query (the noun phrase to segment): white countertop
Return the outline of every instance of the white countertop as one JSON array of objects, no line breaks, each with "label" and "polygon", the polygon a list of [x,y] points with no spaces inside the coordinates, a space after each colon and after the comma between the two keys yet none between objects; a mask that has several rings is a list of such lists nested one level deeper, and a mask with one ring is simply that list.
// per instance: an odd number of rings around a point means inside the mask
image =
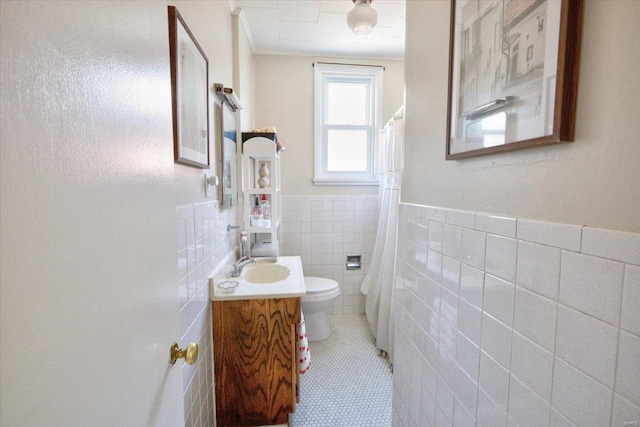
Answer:
[{"label": "white countertop", "polygon": [[[278,256],[277,263],[285,266],[290,270],[290,274],[286,279],[272,283],[252,283],[247,281],[243,278],[244,272],[251,268],[252,264],[248,264],[240,277],[230,277],[224,274],[209,279],[211,300],[217,301],[232,300],[240,300],[274,298],[289,298],[303,296],[306,294],[303,271],[300,256]],[[239,285],[233,294],[222,294],[216,284],[226,280],[238,281]],[[261,259],[257,258],[259,264]]]}]

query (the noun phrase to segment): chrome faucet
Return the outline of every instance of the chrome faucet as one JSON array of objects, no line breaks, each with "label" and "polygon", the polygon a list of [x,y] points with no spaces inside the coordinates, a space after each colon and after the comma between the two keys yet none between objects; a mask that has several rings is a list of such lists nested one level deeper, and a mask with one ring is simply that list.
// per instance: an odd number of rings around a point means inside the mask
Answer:
[{"label": "chrome faucet", "polygon": [[256,261],[250,257],[244,256],[239,259],[234,263],[232,267],[232,272],[229,274],[233,277],[239,277],[242,273],[244,266],[250,263],[255,263]]}]

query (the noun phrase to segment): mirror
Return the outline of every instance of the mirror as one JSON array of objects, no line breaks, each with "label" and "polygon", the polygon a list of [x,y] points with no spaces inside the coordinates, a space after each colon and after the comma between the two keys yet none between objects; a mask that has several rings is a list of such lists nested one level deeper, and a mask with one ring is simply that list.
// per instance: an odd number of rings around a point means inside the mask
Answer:
[{"label": "mirror", "polygon": [[221,207],[226,208],[231,207],[237,204],[237,143],[238,137],[236,115],[227,102],[222,102],[222,118],[221,157],[220,177],[221,199]]}]

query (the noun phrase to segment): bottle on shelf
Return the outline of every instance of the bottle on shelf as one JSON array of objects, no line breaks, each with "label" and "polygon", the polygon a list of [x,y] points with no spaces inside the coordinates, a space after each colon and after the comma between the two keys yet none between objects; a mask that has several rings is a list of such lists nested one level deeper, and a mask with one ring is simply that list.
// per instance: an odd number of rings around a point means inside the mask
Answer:
[{"label": "bottle on shelf", "polygon": [[268,200],[263,203],[262,207],[263,221],[265,222],[264,226],[266,227],[270,227],[271,225],[271,207],[269,202]]},{"label": "bottle on shelf", "polygon": [[250,225],[253,227],[262,227],[263,217],[262,209],[260,205],[259,204],[258,197],[255,197],[255,204],[252,210],[250,220]]},{"label": "bottle on shelf", "polygon": [[264,194],[260,197],[262,197],[261,208],[262,217],[263,217],[262,227],[266,228],[271,227],[271,207],[268,199],[267,198],[266,194]]}]

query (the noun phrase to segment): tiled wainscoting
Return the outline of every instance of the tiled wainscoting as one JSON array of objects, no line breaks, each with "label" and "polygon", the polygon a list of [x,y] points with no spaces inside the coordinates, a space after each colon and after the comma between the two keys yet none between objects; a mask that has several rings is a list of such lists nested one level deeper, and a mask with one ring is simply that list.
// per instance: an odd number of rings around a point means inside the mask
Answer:
[{"label": "tiled wainscoting", "polygon": [[212,362],[212,339],[210,313],[208,278],[215,274],[227,256],[236,247],[237,231],[227,232],[227,224],[234,224],[235,209],[220,210],[217,202],[207,202],[177,207],[177,256],[180,298],[181,344],[185,345],[192,342],[198,342],[199,348],[198,360],[193,366],[180,361],[176,362],[182,365],[185,414],[185,426],[214,426],[214,412]]},{"label": "tiled wainscoting", "polygon": [[[372,255],[378,223],[378,196],[282,196],[281,251],[283,255],[301,255],[302,262],[305,276],[317,276],[333,279],[339,283],[342,294],[335,301],[329,313],[333,314],[364,313],[364,296],[360,291],[360,286],[366,274]],[[362,255],[362,270],[346,270],[346,255]]]},{"label": "tiled wainscoting", "polygon": [[507,218],[484,214],[402,204],[399,228],[398,271],[394,299],[397,323],[396,329],[393,409],[394,426],[572,426],[609,426],[636,425],[640,417],[640,234],[519,218]]}]

